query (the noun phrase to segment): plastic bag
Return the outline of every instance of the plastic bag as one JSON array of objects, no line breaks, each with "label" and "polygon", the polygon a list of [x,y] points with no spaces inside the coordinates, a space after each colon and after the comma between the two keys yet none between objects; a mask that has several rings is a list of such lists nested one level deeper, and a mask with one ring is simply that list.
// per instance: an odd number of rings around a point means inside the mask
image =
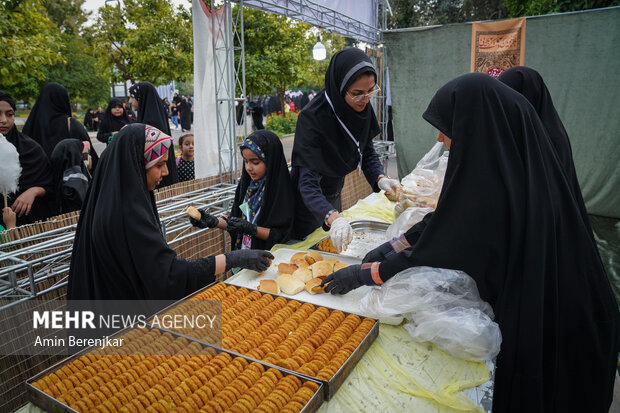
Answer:
[{"label": "plastic bag", "polygon": [[492,321],[494,315],[491,306],[480,298],[475,282],[472,278],[462,271],[450,270],[428,267],[413,267],[399,273],[380,287],[373,287],[359,302],[360,313],[377,318],[404,316],[407,320],[405,327],[413,338],[420,341],[432,341],[440,348],[453,356],[467,359],[480,360],[493,359],[499,352],[501,341],[501,334],[498,325]]},{"label": "plastic bag", "polygon": [[429,213],[434,211],[434,209],[429,207],[410,207],[405,210],[388,228],[386,232],[386,238],[389,240],[396,237],[399,237],[414,225],[419,222]]},{"label": "plastic bag", "polygon": [[447,151],[442,154],[443,143],[437,142],[431,149],[417,164],[415,169],[401,180],[402,187],[399,193],[398,201],[395,207],[395,215],[398,216],[410,207],[431,208],[436,208],[437,200],[442,187],[449,154]]}]

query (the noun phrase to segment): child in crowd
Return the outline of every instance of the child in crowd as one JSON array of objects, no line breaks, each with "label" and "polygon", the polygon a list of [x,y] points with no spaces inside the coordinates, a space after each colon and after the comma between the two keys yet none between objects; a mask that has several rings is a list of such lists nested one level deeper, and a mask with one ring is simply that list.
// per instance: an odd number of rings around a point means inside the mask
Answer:
[{"label": "child in crowd", "polygon": [[194,138],[193,134],[186,134],[179,137],[178,143],[180,147],[181,153],[176,159],[179,178],[179,182],[187,181],[195,179],[194,156]]},{"label": "child in crowd", "polygon": [[178,119],[178,109],[176,103],[173,102],[170,107],[170,112],[171,116],[170,116],[172,121],[175,126],[175,129],[178,129],[178,124],[179,126]]}]

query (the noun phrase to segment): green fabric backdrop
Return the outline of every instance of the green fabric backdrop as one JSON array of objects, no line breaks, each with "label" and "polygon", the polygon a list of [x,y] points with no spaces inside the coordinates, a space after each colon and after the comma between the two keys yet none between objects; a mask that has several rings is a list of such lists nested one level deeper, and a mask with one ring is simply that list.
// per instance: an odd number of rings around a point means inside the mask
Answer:
[{"label": "green fabric backdrop", "polygon": [[[589,214],[620,218],[620,7],[527,18],[526,29],[525,64],[538,70],[545,80],[571,140],[577,173]],[[384,32],[390,71],[395,138],[397,145],[399,174],[401,178],[411,171],[417,162],[434,144],[437,131],[422,119],[421,115],[437,89],[454,77],[469,72],[471,51],[471,23],[420,29],[409,29]]]}]

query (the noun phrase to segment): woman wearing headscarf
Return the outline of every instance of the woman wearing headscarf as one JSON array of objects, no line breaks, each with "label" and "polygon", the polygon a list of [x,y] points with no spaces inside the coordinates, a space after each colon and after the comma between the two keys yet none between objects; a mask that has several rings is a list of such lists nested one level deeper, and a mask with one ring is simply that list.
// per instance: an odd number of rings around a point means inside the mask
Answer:
[{"label": "woman wearing headscarf", "polygon": [[218,218],[201,210],[201,221],[190,219],[193,225],[203,228],[212,228],[217,227],[230,231],[233,250],[250,248],[255,249],[271,249],[276,243],[283,243],[289,240],[293,224],[294,210],[292,188],[286,160],[280,139],[272,131],[260,130],[249,135],[240,147],[244,163],[242,175],[236,190],[233,206],[228,218]]},{"label": "woman wearing headscarf", "polygon": [[191,260],[177,259],[176,252],[169,247],[162,233],[153,191],[167,173],[167,161],[172,145],[172,138],[152,126],[136,123],[123,128],[102,155],[100,169],[94,177],[82,208],[73,247],[67,294],[67,299],[80,300],[139,299],[143,300],[178,299],[214,281],[214,275],[234,267],[241,267],[263,272],[269,265],[267,258],[274,258],[267,251],[253,250],[234,251],[216,256]]},{"label": "woman wearing headscarf", "polygon": [[89,153],[92,159],[94,171],[98,161],[98,156],[92,145],[91,139],[83,125],[77,119],[72,118],[69,94],[65,87],[57,83],[48,83],[43,88],[39,96],[32,109],[23,129],[23,133],[29,136],[40,144],[49,158],[53,150],[57,143],[64,139],[70,138],[77,139],[84,142],[88,142],[90,148]]},{"label": "woman wearing headscarf", "polygon": [[181,126],[182,132],[190,131],[191,127],[191,107],[187,97],[183,96],[179,105],[178,104],[179,112],[179,119]]},{"label": "woman wearing headscarf", "polygon": [[400,185],[398,181],[386,177],[381,163],[374,149],[373,140],[379,133],[380,129],[373,109],[369,102],[380,90],[376,85],[377,73],[368,56],[358,48],[349,48],[340,51],[333,56],[325,76],[325,87],[300,113],[297,124],[293,149],[291,176],[295,193],[296,212],[294,234],[298,238],[303,238],[322,224],[325,230],[329,229],[332,241],[338,250],[346,248],[352,238],[352,229],[347,220],[338,213],[342,209],[341,192],[346,174],[356,170],[363,173],[374,191],[389,190]]},{"label": "woman wearing headscarf", "polygon": [[92,108],[88,108],[85,114],[84,120],[84,124],[85,128],[89,131],[94,129],[93,119],[94,115],[94,111]]},{"label": "woman wearing headscarf", "polygon": [[53,215],[50,205],[51,195],[53,191],[53,181],[50,162],[42,147],[31,138],[18,131],[14,121],[16,107],[15,102],[10,95],[0,91],[0,131],[17,150],[19,155],[19,161],[22,169],[18,184],[18,192],[8,195],[8,206],[17,214],[17,225],[29,224],[40,220],[44,220]]},{"label": "woman wearing headscarf", "polygon": [[[129,91],[130,95],[129,104],[138,112],[136,123],[142,123],[153,126],[169,136],[171,133],[167,114],[163,102],[154,86],[148,82],[138,82],[130,87]],[[170,155],[167,166],[169,175],[165,176],[158,188],[160,188],[174,184],[178,182],[178,176],[175,159],[174,146],[170,147]]]},{"label": "woman wearing headscarf", "polygon": [[327,277],[324,282],[332,293],[345,293],[360,286],[381,284],[402,270],[418,265],[466,271],[475,280],[481,297],[491,304],[502,333],[502,345],[496,366],[493,405],[493,412],[607,412],[611,404],[619,346],[619,317],[618,308],[600,260],[555,148],[535,110],[524,96],[485,74],[473,73],[458,77],[444,85],[433,97],[423,117],[440,131],[438,139],[451,147],[445,179],[436,209],[414,245],[390,256],[385,261],[354,266]]},{"label": "woman wearing headscarf", "polygon": [[98,140],[108,145],[111,140],[112,136],[122,129],[126,125],[131,123],[131,121],[126,113],[121,100],[117,98],[111,98],[102,118],[97,135]]},{"label": "woman wearing headscarf", "polygon": [[86,164],[89,162],[88,157],[85,163],[84,157],[85,147],[83,142],[73,139],[65,139],[56,145],[50,159],[52,167],[55,189],[54,193],[55,201],[53,209],[55,215],[62,214],[81,209],[90,181],[90,174]]}]

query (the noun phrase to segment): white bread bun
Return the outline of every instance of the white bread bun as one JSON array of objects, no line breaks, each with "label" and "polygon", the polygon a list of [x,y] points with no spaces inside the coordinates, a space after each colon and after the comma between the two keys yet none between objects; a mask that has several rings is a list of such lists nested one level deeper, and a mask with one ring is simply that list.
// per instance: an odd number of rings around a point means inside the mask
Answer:
[{"label": "white bread bun", "polygon": [[277,277],[277,282],[282,292],[289,295],[294,295],[302,291],[306,285],[302,282],[295,278],[291,275],[287,274],[282,274]]},{"label": "white bread bun", "polygon": [[196,220],[200,220],[201,218],[201,214],[199,210],[192,206],[188,206],[185,212],[186,212],[187,215]]},{"label": "white bread bun", "polygon": [[278,264],[278,272],[283,273],[289,274],[293,274],[298,268],[298,266],[294,264],[285,263],[282,263]]},{"label": "white bread bun", "polygon": [[264,279],[259,281],[259,283],[258,290],[261,291],[274,294],[278,294],[280,293],[280,289],[278,284],[275,280],[269,279]]},{"label": "white bread bun", "polygon": [[304,258],[309,265],[311,265],[315,263],[316,262],[323,260],[323,258],[321,254],[317,251],[310,251],[304,255]]},{"label": "white bread bun", "polygon": [[333,269],[334,265],[330,262],[320,261],[315,263],[310,267],[312,270],[313,278],[323,278],[333,273]]},{"label": "white bread bun", "polygon": [[309,281],[313,278],[313,271],[308,268],[300,268],[293,272],[292,276],[305,283]]},{"label": "white bread bun", "polygon": [[339,262],[335,264],[333,270],[335,272],[341,269],[348,267],[350,265],[343,263]]},{"label": "white bread bun", "polygon": [[305,290],[309,293],[311,294],[324,293],[324,287],[319,286],[321,285],[322,279],[318,278],[313,278],[305,284]]}]

